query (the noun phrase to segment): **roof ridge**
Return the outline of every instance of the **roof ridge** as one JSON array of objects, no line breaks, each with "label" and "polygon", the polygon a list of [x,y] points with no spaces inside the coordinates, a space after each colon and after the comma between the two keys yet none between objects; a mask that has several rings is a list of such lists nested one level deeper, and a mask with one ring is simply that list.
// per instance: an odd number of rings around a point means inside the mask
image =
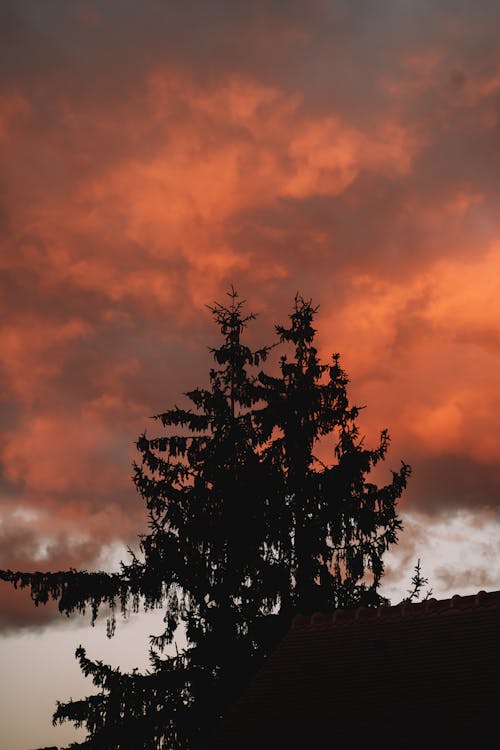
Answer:
[{"label": "roof ridge", "polygon": [[434,598],[426,599],[420,602],[412,602],[408,600],[404,600],[395,605],[383,605],[376,607],[359,607],[355,609],[345,609],[339,608],[329,612],[316,612],[310,615],[296,614],[292,621],[292,629],[315,628],[327,627],[350,624],[354,622],[380,620],[392,620],[410,615],[433,614],[442,614],[473,610],[480,607],[500,606],[500,591],[488,592],[481,590],[475,594],[462,596],[457,593],[448,599],[438,600]]}]

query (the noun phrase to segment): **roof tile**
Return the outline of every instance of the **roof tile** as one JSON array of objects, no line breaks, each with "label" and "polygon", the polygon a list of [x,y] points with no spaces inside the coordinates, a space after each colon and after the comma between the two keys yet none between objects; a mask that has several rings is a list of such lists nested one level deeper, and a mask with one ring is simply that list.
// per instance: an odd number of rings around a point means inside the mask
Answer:
[{"label": "roof tile", "polygon": [[[447,747],[454,742],[459,748],[466,737],[475,742],[484,736],[499,701],[500,647],[500,591],[490,592],[481,591],[471,596],[455,596],[445,600],[428,599],[418,603],[406,601],[396,605],[295,616],[289,631],[248,687],[225,720],[220,747],[244,748],[286,746],[288,750],[309,745],[312,737],[318,740],[327,727],[356,747],[365,745],[352,743],[354,732],[363,736],[376,726],[401,732],[409,731],[416,744],[422,741],[422,732],[429,731],[429,722],[436,724],[435,731]],[[386,748],[404,746],[387,740]]]}]

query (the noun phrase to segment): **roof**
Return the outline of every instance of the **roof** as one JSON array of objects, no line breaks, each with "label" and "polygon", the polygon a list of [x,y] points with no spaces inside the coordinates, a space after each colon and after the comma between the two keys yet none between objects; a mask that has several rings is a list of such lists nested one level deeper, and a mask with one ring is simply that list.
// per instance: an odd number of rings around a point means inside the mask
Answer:
[{"label": "roof", "polygon": [[[401,744],[401,731],[414,738],[416,746],[431,729],[444,740],[460,742],[466,734],[478,738],[496,714],[500,698],[500,592],[481,592],[471,596],[457,596],[444,600],[430,599],[420,603],[404,602],[398,605],[295,616],[289,631],[225,719],[219,747],[303,747],[328,735],[350,740],[350,747],[363,747],[369,733],[385,737],[384,747],[409,747],[414,745]],[[395,731],[400,739],[390,743]]]}]

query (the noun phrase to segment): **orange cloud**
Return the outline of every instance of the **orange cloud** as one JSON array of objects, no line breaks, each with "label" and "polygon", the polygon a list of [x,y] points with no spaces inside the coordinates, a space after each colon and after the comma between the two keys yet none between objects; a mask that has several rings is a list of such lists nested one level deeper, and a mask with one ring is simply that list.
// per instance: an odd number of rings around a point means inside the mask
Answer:
[{"label": "orange cloud", "polygon": [[9,141],[15,139],[16,135],[15,127],[18,120],[29,115],[31,108],[29,102],[19,91],[0,97],[0,141]]},{"label": "orange cloud", "polygon": [[[258,345],[272,341],[274,323],[284,321],[296,290],[322,305],[317,324],[323,357],[339,350],[352,382],[352,400],[368,407],[360,420],[369,440],[387,425],[394,440],[387,466],[397,466],[401,457],[414,465],[414,476],[402,507],[433,513],[498,507],[500,480],[496,467],[500,447],[494,426],[500,337],[498,178],[494,156],[498,151],[499,73],[495,11],[488,22],[461,4],[451,24],[434,4],[425,4],[425,25],[418,11],[383,13],[325,4],[256,7],[215,3],[210,16],[189,15],[182,4],[147,4],[147,9],[58,4],[57,28],[30,6],[8,5],[9,27],[26,53],[22,60],[10,52],[0,103],[0,136],[6,185],[0,206],[1,362],[0,489],[10,556],[24,565],[35,564],[41,539],[52,562],[87,560],[114,539],[131,541],[143,511],[130,481],[133,441],[148,424],[148,417],[176,402],[183,391],[205,381],[210,362],[205,347],[217,340],[204,305],[222,298],[232,282],[260,315],[249,335]],[[16,557],[20,521],[9,514],[17,505],[38,517],[30,522],[32,544]],[[63,542],[81,531],[75,556]]]}]

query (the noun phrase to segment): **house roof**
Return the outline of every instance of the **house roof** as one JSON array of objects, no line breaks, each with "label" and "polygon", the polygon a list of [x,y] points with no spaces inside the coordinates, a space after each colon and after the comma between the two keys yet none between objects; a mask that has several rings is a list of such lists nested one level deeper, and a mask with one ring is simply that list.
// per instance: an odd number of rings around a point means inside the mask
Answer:
[{"label": "house roof", "polygon": [[[481,592],[471,596],[457,596],[444,600],[430,599],[420,603],[404,602],[398,605],[295,616],[289,631],[225,719],[220,747],[254,747],[257,740],[261,747],[307,747],[313,737],[319,739],[326,731],[352,741],[353,733],[362,736],[371,731],[408,731],[416,740],[430,723],[445,737],[459,741],[467,734],[477,736],[497,713],[500,697],[500,592]],[[410,747],[388,743],[386,747]]]}]

